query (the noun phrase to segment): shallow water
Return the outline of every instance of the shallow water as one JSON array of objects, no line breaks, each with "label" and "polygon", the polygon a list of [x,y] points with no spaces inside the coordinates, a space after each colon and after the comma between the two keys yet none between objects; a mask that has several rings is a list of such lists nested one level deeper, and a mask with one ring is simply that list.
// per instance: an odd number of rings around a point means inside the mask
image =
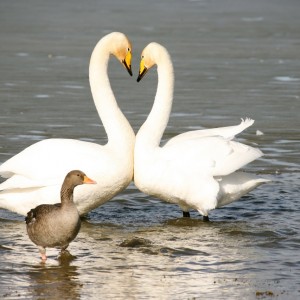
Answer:
[{"label": "shallow water", "polygon": [[57,137],[74,138],[105,144],[106,136],[91,99],[88,81],[88,67],[89,57],[96,42],[106,33],[117,30],[126,33],[133,42],[133,64],[134,78],[130,78],[114,59],[110,61],[109,70],[112,86],[121,107],[137,132],[150,110],[156,87],[156,74],[153,69],[141,83],[136,82],[140,52],[147,43],[156,40],[168,48],[173,59],[176,77],[174,106],[164,140],[187,130],[238,124],[241,117],[251,117],[257,122],[239,137],[240,141],[260,148],[266,155],[245,168],[250,172],[257,173],[274,181],[255,190],[235,203],[211,212],[211,222],[205,223],[196,212],[191,212],[192,220],[183,219],[179,208],[140,193],[133,184],[113,200],[93,211],[83,221],[79,235],[69,248],[70,255],[58,256],[56,249],[49,249],[47,264],[41,264],[37,249],[27,237],[23,217],[0,209],[0,299],[190,299],[194,298],[229,299],[259,299],[277,297],[274,299],[297,299],[300,294],[299,173],[300,123],[298,115],[300,110],[300,36],[299,1],[260,0],[250,1],[241,0],[157,1],[73,1],[72,3],[4,0],[0,4],[0,129],[0,164],[34,142],[47,138]]}]

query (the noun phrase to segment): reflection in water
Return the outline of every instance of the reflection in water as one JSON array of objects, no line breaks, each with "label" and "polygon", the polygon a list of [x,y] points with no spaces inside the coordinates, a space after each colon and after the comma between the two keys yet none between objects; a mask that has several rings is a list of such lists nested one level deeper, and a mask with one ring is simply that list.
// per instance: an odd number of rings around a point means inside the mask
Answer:
[{"label": "reflection in water", "polygon": [[36,298],[67,299],[79,299],[80,297],[81,284],[78,278],[77,266],[70,265],[73,259],[71,256],[68,258],[60,258],[58,266],[49,266],[44,263],[40,263],[37,265],[30,268],[27,272],[28,277],[30,284],[28,291],[31,295],[32,298]]},{"label": "reflection in water", "polygon": [[[1,220],[0,233],[0,257],[1,262],[0,277],[0,298],[10,299],[21,295],[29,299],[39,299],[43,298],[56,299],[76,299],[80,298],[81,285],[79,278],[78,267],[74,265],[76,258],[67,251],[58,257],[52,256],[58,254],[55,248],[46,263],[42,263],[35,246],[29,239],[26,233],[25,221],[15,221]],[[23,217],[18,218],[23,220]]]},{"label": "reflection in water", "polygon": [[[162,223],[115,226],[119,218],[113,219],[111,223],[100,223],[96,213],[93,218],[82,222],[82,228],[77,238],[70,247],[69,252],[57,257],[56,249],[50,252],[46,264],[42,263],[36,251],[36,247],[31,243],[26,234],[24,222],[14,221],[1,221],[0,252],[1,267],[0,274],[1,297],[12,298],[19,293],[29,298],[75,299],[83,297],[98,299],[99,294],[104,298],[116,299],[149,297],[159,299],[169,299],[178,294],[178,299],[208,295],[213,292],[215,299],[226,297],[239,299],[253,295],[258,291],[265,292],[266,286],[277,296],[291,278],[287,273],[285,279],[278,276],[274,277],[273,270],[279,271],[284,266],[275,259],[279,250],[283,262],[297,263],[295,258],[291,256],[292,251],[288,242],[283,240],[283,232],[277,233],[266,224],[257,225],[255,220],[241,221],[235,220],[204,222],[200,219],[172,218]],[[292,244],[297,237],[297,231],[288,231]],[[276,285],[268,280],[276,277]],[[111,204],[108,211],[113,212],[113,205]],[[119,209],[119,204],[115,203],[116,209]],[[13,288],[9,288],[13,281]]]},{"label": "reflection in water", "polygon": [[[212,222],[208,224],[200,220],[173,219],[159,226],[153,226],[127,231],[121,228],[110,228],[101,224],[93,225],[83,223],[83,233],[77,248],[81,249],[80,260],[80,281],[85,282],[81,292],[86,295],[90,292],[86,284],[93,284],[94,292],[96,291],[104,297],[119,299],[134,297],[136,295],[147,295],[157,299],[161,299],[178,293],[183,297],[190,295],[203,295],[208,293],[210,289],[220,288],[216,295],[221,297],[224,292],[222,288],[226,286],[227,295],[237,295],[243,297],[245,292],[244,288],[254,279],[246,273],[252,268],[251,261],[258,258],[253,248],[248,246],[256,242],[257,236],[246,223]],[[88,248],[90,255],[85,257],[82,251],[88,251],[83,247]],[[188,282],[188,291],[185,284],[176,284],[180,282]],[[243,276],[236,276],[237,272],[244,272]],[[253,283],[250,293],[254,292]],[[250,231],[250,235],[242,233]],[[238,289],[234,283],[240,284]],[[263,233],[261,239],[266,239]],[[232,284],[232,289],[228,286]]]}]

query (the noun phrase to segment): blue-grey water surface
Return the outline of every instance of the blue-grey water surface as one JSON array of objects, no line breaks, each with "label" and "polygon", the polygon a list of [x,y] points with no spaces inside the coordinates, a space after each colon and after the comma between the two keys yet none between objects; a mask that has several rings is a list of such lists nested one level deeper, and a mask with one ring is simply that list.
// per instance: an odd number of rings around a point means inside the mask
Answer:
[{"label": "blue-grey water surface", "polygon": [[300,293],[299,179],[300,120],[300,2],[296,0],[173,0],[76,1],[1,0],[0,8],[0,164],[36,141],[56,137],[72,138],[105,144],[106,136],[92,101],[88,80],[89,57],[97,41],[110,31],[123,31],[133,42],[133,64],[134,78],[130,78],[115,59],[111,59],[109,66],[111,82],[120,106],[136,131],[144,121],[151,108],[155,93],[157,78],[155,70],[151,70],[140,84],[136,82],[140,52],[149,42],[156,41],[167,47],[173,59],[176,78],[173,111],[163,139],[188,130],[238,124],[241,117],[250,117],[256,120],[253,126],[238,137],[241,142],[260,147],[266,156],[246,166],[246,170],[272,180],[231,205],[211,212],[208,224],[194,211],[191,220],[183,219],[179,208],[140,193],[132,183],[125,191],[103,206],[92,211],[83,222],[81,231],[75,241],[69,245],[70,256],[57,257],[57,250],[49,248],[47,264],[41,264],[37,249],[27,237],[23,217],[0,208],[0,299],[268,299],[299,299]]}]

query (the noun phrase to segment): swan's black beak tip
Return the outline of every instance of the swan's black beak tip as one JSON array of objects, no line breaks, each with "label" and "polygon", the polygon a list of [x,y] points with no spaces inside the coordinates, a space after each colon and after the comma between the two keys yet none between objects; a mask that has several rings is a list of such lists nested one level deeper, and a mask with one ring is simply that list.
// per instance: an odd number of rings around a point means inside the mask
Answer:
[{"label": "swan's black beak tip", "polygon": [[133,75],[132,71],[131,66],[127,67],[129,66],[125,65],[126,69],[131,77]]},{"label": "swan's black beak tip", "polygon": [[140,72],[137,78],[137,82],[141,82],[140,81],[144,76],[147,72],[149,70],[145,67],[142,72]]},{"label": "swan's black beak tip", "polygon": [[131,64],[128,65],[126,62],[126,60],[123,60],[122,62],[129,74],[131,77],[133,75],[131,67]]}]

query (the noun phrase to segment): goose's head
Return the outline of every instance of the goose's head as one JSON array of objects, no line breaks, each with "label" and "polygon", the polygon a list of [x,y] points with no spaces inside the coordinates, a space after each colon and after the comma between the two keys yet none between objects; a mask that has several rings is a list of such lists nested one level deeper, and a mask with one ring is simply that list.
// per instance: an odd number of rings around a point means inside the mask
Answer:
[{"label": "goose's head", "polygon": [[123,33],[117,32],[113,32],[107,36],[109,44],[111,54],[115,56],[121,63],[126,69],[131,76],[132,76],[131,62],[132,56],[132,47],[131,43],[127,37]]},{"label": "goose's head", "polygon": [[74,171],[70,171],[66,176],[63,185],[64,185],[75,188],[77,185],[88,184],[96,184],[96,182],[88,177],[87,176],[85,173],[79,170],[72,170]]},{"label": "goose's head", "polygon": [[153,42],[146,46],[142,52],[141,57],[139,73],[137,80],[138,82],[142,79],[149,69],[153,67],[155,65],[159,64],[160,61],[164,61],[165,56],[169,56],[167,50],[161,45],[157,43]]}]

